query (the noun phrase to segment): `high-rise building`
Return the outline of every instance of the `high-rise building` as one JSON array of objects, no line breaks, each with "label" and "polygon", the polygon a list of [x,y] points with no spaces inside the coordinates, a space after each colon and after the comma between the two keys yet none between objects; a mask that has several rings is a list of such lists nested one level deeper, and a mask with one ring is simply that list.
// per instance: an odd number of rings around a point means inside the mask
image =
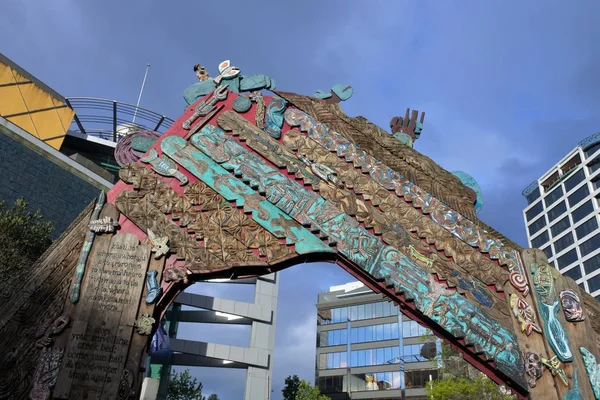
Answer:
[{"label": "high-rise building", "polygon": [[359,281],[343,285],[331,287],[329,291],[318,295],[317,312],[317,329],[316,382],[322,392],[333,400],[346,399],[382,399],[389,400],[402,399],[402,391],[406,399],[416,400],[426,399],[424,388],[431,379],[436,379],[440,365],[435,359],[440,352],[441,343],[432,335],[430,331],[402,314],[396,305],[384,299],[381,294],[376,294]]},{"label": "high-rise building", "polygon": [[600,232],[598,218],[600,211],[600,132],[588,137],[582,141],[562,159],[537,180],[532,183],[522,192],[529,204],[523,211],[527,232],[529,247],[542,249],[546,254],[551,264],[563,274],[577,281],[578,285],[596,298],[600,298]]}]

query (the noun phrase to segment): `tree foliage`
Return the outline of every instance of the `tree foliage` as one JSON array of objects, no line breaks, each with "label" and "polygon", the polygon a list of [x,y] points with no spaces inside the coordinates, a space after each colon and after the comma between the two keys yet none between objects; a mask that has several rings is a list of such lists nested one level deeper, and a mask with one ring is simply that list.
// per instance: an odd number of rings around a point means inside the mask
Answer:
[{"label": "tree foliage", "polygon": [[298,391],[296,395],[295,400],[331,400],[326,396],[321,394],[319,388],[311,385],[308,381],[302,380],[299,384]]},{"label": "tree foliage", "polygon": [[39,210],[33,213],[28,210],[28,203],[21,198],[16,200],[13,206],[7,209],[4,201],[0,202],[0,271],[4,273],[10,272],[27,267],[37,260],[53,241],[50,238],[50,233],[54,230],[52,222],[44,221],[42,216]]},{"label": "tree foliage", "polygon": [[301,381],[297,375],[289,376],[284,381],[285,385],[282,391],[283,399],[286,400],[295,400],[297,395],[300,384]]},{"label": "tree foliage", "polygon": [[219,400],[217,394],[211,394],[208,398],[202,395],[203,386],[202,383],[197,381],[197,379],[191,376],[188,369],[180,373],[173,371],[169,381],[169,390],[167,396],[167,400]]}]

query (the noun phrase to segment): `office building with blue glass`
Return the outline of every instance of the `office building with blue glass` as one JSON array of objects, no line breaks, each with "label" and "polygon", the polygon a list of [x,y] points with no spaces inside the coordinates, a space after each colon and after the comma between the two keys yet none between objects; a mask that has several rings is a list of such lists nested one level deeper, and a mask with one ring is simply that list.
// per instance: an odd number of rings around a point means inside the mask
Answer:
[{"label": "office building with blue glass", "polygon": [[424,387],[431,379],[437,379],[439,365],[437,361],[432,361],[439,352],[440,343],[427,329],[401,314],[397,306],[375,293],[358,281],[348,284],[332,287],[328,292],[319,294],[317,305],[317,329],[316,382],[322,392],[333,400],[344,399],[402,399],[403,392],[406,399],[426,399]]},{"label": "office building with blue glass", "polygon": [[528,186],[523,193],[528,203],[523,212],[530,247],[542,249],[546,254],[550,263],[564,275],[571,277],[585,290],[600,300],[600,231],[598,218],[600,214],[600,132],[586,138],[541,177]]}]

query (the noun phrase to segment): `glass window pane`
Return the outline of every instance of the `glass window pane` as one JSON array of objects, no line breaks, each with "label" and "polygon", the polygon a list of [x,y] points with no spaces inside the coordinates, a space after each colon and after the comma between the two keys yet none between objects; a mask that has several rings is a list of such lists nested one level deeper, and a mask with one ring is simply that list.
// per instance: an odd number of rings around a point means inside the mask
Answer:
[{"label": "glass window pane", "polygon": [[599,142],[585,149],[584,153],[585,151],[586,158],[588,158],[594,154],[594,153],[600,149],[600,142]]},{"label": "glass window pane", "polygon": [[359,356],[358,361],[359,366],[365,366],[366,364],[366,351],[364,350],[359,350],[358,353],[359,353],[358,358]]},{"label": "glass window pane", "polygon": [[377,302],[379,303],[375,303],[375,313],[376,317],[382,317],[383,315],[383,303],[381,302]]},{"label": "glass window pane", "polygon": [[563,232],[570,227],[570,223],[568,215],[553,225],[551,227],[551,231],[553,236],[556,237],[560,235]]},{"label": "glass window pane", "polygon": [[574,240],[572,232],[568,232],[568,233],[559,239],[554,242],[554,247],[557,254],[568,247],[574,243]]},{"label": "glass window pane", "polygon": [[543,205],[541,201],[525,212],[527,221],[531,221],[543,211]]},{"label": "glass window pane", "polygon": [[588,220],[578,227],[576,229],[577,239],[581,239],[589,234],[599,227],[595,216]]},{"label": "glass window pane", "polygon": [[361,320],[365,319],[365,310],[364,305],[359,305],[358,308],[358,319]]},{"label": "glass window pane", "polygon": [[376,328],[376,340],[383,340],[384,334],[383,330],[383,326],[381,325],[377,325]]},{"label": "glass window pane", "polygon": [[357,343],[358,341],[358,335],[357,328],[351,328],[351,339],[350,337],[351,343]]},{"label": "glass window pane", "polygon": [[557,185],[552,191],[545,196],[544,200],[546,207],[547,208],[548,208],[558,200],[564,194],[563,190],[562,185]]},{"label": "glass window pane", "polygon": [[600,247],[600,234],[597,234],[588,239],[579,246],[581,255],[583,257],[589,254]]},{"label": "glass window pane", "polygon": [[526,196],[526,198],[528,202],[528,204],[531,204],[540,197],[540,190],[538,185],[533,191]]},{"label": "glass window pane", "polygon": [[548,259],[552,257],[553,256],[552,247],[550,246],[545,247],[547,248],[542,249],[546,255],[546,256]]},{"label": "glass window pane", "polygon": [[586,274],[590,274],[600,268],[600,254],[594,256],[587,260],[583,263]]},{"label": "glass window pane", "polygon": [[374,326],[367,326],[369,327],[365,327],[366,335],[367,336],[365,338],[366,342],[370,342],[374,340],[374,334],[373,336],[374,330]]},{"label": "glass window pane", "polygon": [[589,190],[587,185],[583,185],[582,187],[578,189],[572,194],[568,197],[569,206],[572,207],[576,206],[577,204],[589,195]]},{"label": "glass window pane", "polygon": [[548,216],[548,220],[551,222],[555,220],[564,213],[566,212],[566,205],[565,201],[561,201],[558,205],[549,210],[547,214]]},{"label": "glass window pane", "polygon": [[[549,239],[549,235],[547,229],[540,234],[531,240],[531,244],[533,248],[541,248]],[[567,219],[568,221],[568,216]]]},{"label": "glass window pane", "polygon": [[392,323],[392,339],[398,339],[399,337],[399,324],[394,323],[393,325]]},{"label": "glass window pane", "polygon": [[365,331],[366,327],[359,327],[358,330],[358,342],[361,343],[365,342],[366,338],[366,333]]},{"label": "glass window pane", "polygon": [[390,340],[391,338],[391,324],[385,324],[383,325],[384,333],[384,340]]},{"label": "glass window pane", "polygon": [[327,368],[330,369],[335,367],[333,367],[334,363],[334,360],[333,353],[329,353],[328,355],[327,353]]},{"label": "glass window pane", "polygon": [[578,184],[584,180],[585,176],[585,174],[583,168],[582,168],[565,181],[564,184],[565,188],[567,192],[573,189]]},{"label": "glass window pane", "polygon": [[351,354],[351,367],[355,367],[358,366],[358,355],[357,351],[352,351]]},{"label": "glass window pane", "polygon": [[419,326],[415,321],[411,321],[411,337],[415,337],[419,336]]},{"label": "glass window pane", "polygon": [[541,216],[541,217],[529,225],[528,228],[529,235],[532,236],[536,234],[539,231],[546,226],[546,220],[544,216]]},{"label": "glass window pane", "polygon": [[566,267],[576,261],[578,257],[577,256],[576,249],[572,249],[557,259],[557,264],[560,270]]},{"label": "glass window pane", "polygon": [[340,322],[347,322],[348,318],[348,308],[346,307],[342,307],[340,310]]},{"label": "glass window pane", "polygon": [[573,221],[574,224],[587,217],[591,214],[592,214],[594,210],[593,207],[592,200],[590,200],[585,203],[574,210],[573,210],[571,214]]},{"label": "glass window pane", "polygon": [[600,289],[600,275],[596,275],[596,276],[588,280],[588,285],[590,293],[592,293]]},{"label": "glass window pane", "polygon": [[563,272],[562,273],[562,274],[569,277],[574,280],[576,280],[582,277],[582,275],[580,265],[577,265],[567,271]]},{"label": "glass window pane", "polygon": [[342,331],[341,329],[341,339],[340,343],[343,344],[347,344],[348,342],[347,333],[347,329],[343,329]]}]

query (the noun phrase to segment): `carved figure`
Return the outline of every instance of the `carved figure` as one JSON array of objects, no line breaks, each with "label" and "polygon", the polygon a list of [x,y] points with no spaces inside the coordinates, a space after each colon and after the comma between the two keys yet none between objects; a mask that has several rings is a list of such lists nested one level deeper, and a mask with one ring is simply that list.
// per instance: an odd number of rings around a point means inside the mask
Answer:
[{"label": "carved figure", "polygon": [[180,186],[186,185],[188,182],[188,178],[182,173],[178,170],[178,166],[171,160],[163,156],[159,157],[157,152],[155,149],[151,149],[148,155],[140,159],[144,163],[148,163],[152,166],[152,170],[163,176],[172,177],[177,178],[180,182]]},{"label": "carved figure", "polygon": [[165,268],[162,276],[165,282],[182,282],[187,285],[188,283],[188,274],[185,268],[175,267],[170,268]]},{"label": "carved figure", "polygon": [[409,245],[410,256],[414,259],[423,262],[426,266],[431,268],[433,265],[433,259],[427,257],[417,250],[413,245]]},{"label": "carved figure", "polygon": [[141,335],[150,335],[152,331],[152,327],[155,322],[156,322],[154,318],[153,318],[148,314],[142,314],[135,323],[136,329],[137,327],[137,332]]},{"label": "carved figure", "polygon": [[251,101],[256,102],[257,106],[255,112],[255,122],[257,127],[261,130],[265,128],[265,112],[266,108],[262,94],[259,92],[252,92],[250,96]]},{"label": "carved figure", "polygon": [[252,105],[252,101],[247,97],[243,95],[239,95],[232,103],[232,107],[236,112],[240,113],[244,113],[250,110],[250,109]]},{"label": "carved figure", "polygon": [[546,264],[544,265],[533,264],[530,266],[533,277],[533,281],[541,315],[544,322],[544,330],[550,345],[560,360],[564,362],[569,362],[573,360],[573,355],[570,349],[570,345],[567,334],[565,330],[557,316],[560,307],[558,301],[558,296],[556,295],[554,282],[557,271],[552,267]]},{"label": "carved figure", "polygon": [[563,400],[583,400],[579,388],[577,370],[577,368],[574,368],[573,377],[573,388],[566,392],[563,396]]},{"label": "carved figure", "polygon": [[353,88],[351,86],[343,84],[337,84],[332,87],[331,92],[326,92],[321,90],[317,90],[314,97],[321,99],[326,100],[327,103],[337,103],[348,100],[352,96],[353,92]]},{"label": "carved figure", "polygon": [[43,348],[37,366],[33,379],[33,387],[29,394],[29,398],[32,400],[49,400],[51,396],[51,390],[56,384],[59,370],[64,352],[64,349],[60,348],[53,349],[51,348]]},{"label": "carved figure", "polygon": [[588,350],[584,347],[579,347],[590,383],[594,393],[596,400],[600,400],[600,366],[597,362],[595,356]]},{"label": "carved figure", "polygon": [[193,84],[184,91],[183,95],[184,99],[188,105],[195,103],[198,99],[214,91],[217,86],[221,85],[235,93],[246,92],[252,92],[264,89],[272,90],[275,89],[275,81],[268,76],[260,74],[244,76],[240,74],[240,70],[236,67],[232,66],[228,59],[219,64],[219,75],[213,79],[209,79],[209,76],[203,66],[198,65],[193,68],[200,82]]},{"label": "carved figure", "polygon": [[561,380],[566,387],[568,387],[568,383],[566,375],[556,355],[549,359],[545,359],[542,355],[541,357],[541,361],[544,366],[551,372],[552,376],[556,376],[558,375]]},{"label": "carved figure", "polygon": [[147,277],[146,282],[147,294],[145,300],[147,304],[151,304],[155,303],[162,293],[162,288],[159,284],[157,280],[157,275],[158,273],[155,269],[146,273]]},{"label": "carved figure", "polygon": [[562,290],[560,293],[561,302],[565,316],[566,320],[570,322],[580,322],[585,320],[585,318],[581,304],[579,296],[574,291],[570,290]]},{"label": "carved figure", "polygon": [[55,336],[59,334],[66,328],[70,321],[70,317],[67,313],[57,318],[50,326],[46,325],[39,330],[36,335],[37,341],[35,346],[39,348],[48,347],[52,344],[52,336]]},{"label": "carved figure", "polygon": [[201,116],[203,116],[214,110],[215,106],[218,102],[227,99],[228,93],[226,86],[222,85],[215,88],[211,96],[199,103],[196,107],[194,112],[192,116],[185,121],[182,125],[183,129],[189,130],[193,122]]},{"label": "carved figure", "polygon": [[526,278],[524,274],[519,273],[518,271],[511,271],[509,274],[509,280],[513,287],[514,287],[518,290],[523,293],[523,296],[527,296],[529,292],[529,286]]},{"label": "carved figure", "polygon": [[[86,236],[81,251],[77,266],[76,267],[75,278],[71,288],[70,301],[74,304],[78,302],[79,298],[81,285],[85,271],[86,262],[94,240],[95,232],[90,229],[86,234]],[[97,220],[106,200],[106,195],[104,191],[102,191],[99,196],[94,209],[92,213],[91,220]]]},{"label": "carved figure", "polygon": [[422,129],[425,113],[421,113],[420,121],[417,121],[418,113],[417,109],[412,111],[412,115],[409,119],[410,108],[407,108],[404,118],[398,117],[394,117],[390,122],[390,126],[393,137],[402,143],[410,147],[413,147],[414,142],[419,138],[422,131]]},{"label": "carved figure", "polygon": [[535,314],[531,306],[522,298],[521,298],[514,293],[510,295],[510,304],[513,314],[517,319],[521,327],[521,331],[526,333],[529,337],[532,331],[535,331],[542,334],[542,331],[535,320]]},{"label": "carved figure", "polygon": [[528,376],[528,383],[531,388],[535,387],[537,382],[536,381],[541,378],[543,371],[543,367],[540,355],[532,352],[523,352],[522,355],[525,367],[525,371]]},{"label": "carved figure", "polygon": [[106,217],[90,221],[89,226],[90,230],[96,233],[113,233],[119,225],[117,221],[116,221],[111,217]]},{"label": "carved figure", "polygon": [[147,232],[148,238],[152,246],[151,251],[155,253],[155,259],[159,259],[162,255],[166,255],[169,251],[168,242],[168,237],[166,236],[162,237],[158,237],[152,230],[148,229]]},{"label": "carved figure", "polygon": [[283,114],[287,106],[287,102],[282,98],[276,97],[271,101],[267,107],[266,116],[266,125],[264,129],[272,138],[279,139],[281,136],[281,130],[283,123],[284,119]]},{"label": "carved figure", "polygon": [[304,155],[299,155],[298,158],[308,166],[314,174],[326,182],[331,182],[335,185],[341,188],[344,188],[344,185],[338,177],[336,172],[329,167],[323,164],[319,163],[314,163],[309,160]]}]

